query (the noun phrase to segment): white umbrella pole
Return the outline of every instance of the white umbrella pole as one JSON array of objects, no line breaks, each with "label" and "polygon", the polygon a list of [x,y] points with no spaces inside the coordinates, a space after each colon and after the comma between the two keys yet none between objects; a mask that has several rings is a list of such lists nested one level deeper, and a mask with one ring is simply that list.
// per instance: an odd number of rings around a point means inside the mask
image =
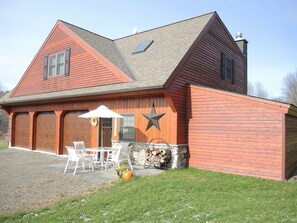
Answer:
[{"label": "white umbrella pole", "polygon": [[117,134],[117,120],[118,119],[114,118],[114,136],[118,135]]}]

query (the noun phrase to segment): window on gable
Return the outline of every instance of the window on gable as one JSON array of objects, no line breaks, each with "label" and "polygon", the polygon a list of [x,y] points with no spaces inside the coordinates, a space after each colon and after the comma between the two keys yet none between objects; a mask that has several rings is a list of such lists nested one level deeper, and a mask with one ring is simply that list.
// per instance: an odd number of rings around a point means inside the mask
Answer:
[{"label": "window on gable", "polygon": [[56,55],[51,55],[49,58],[49,77],[57,75],[56,74]]},{"label": "window on gable", "polygon": [[44,60],[44,64],[43,79],[45,80],[49,77],[53,77],[59,75],[64,75],[68,76],[69,75],[70,55],[70,49],[66,49],[65,51],[49,55],[45,55]]},{"label": "window on gable", "polygon": [[63,53],[57,54],[57,74],[64,74],[65,60],[65,56],[64,51]]},{"label": "window on gable", "polygon": [[119,133],[120,140],[129,140],[134,141],[135,139],[135,118],[134,114],[120,114],[125,117],[124,118],[120,120],[120,135]]},{"label": "window on gable", "polygon": [[231,81],[232,84],[236,83],[235,82],[235,61],[222,52],[221,55],[221,78],[224,80]]},{"label": "window on gable", "polygon": [[65,53],[63,52],[60,53],[52,55],[49,56],[49,67],[48,76],[50,77],[62,74],[64,74],[65,58]]}]

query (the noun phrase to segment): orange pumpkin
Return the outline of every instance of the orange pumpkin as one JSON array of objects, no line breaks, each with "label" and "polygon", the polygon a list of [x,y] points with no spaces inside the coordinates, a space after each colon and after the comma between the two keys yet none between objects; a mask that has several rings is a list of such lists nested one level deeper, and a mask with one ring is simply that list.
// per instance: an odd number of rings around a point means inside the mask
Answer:
[{"label": "orange pumpkin", "polygon": [[127,181],[131,180],[133,176],[133,172],[132,171],[128,171],[125,173],[124,174],[122,177],[125,181]]}]

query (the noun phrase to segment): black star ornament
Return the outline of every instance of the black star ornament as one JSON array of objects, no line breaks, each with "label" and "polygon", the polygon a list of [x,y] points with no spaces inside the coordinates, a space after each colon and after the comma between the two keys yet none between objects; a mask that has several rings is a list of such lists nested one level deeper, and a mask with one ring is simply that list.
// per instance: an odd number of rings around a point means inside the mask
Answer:
[{"label": "black star ornament", "polygon": [[165,113],[160,113],[158,114],[156,113],[154,103],[153,104],[151,109],[151,113],[149,114],[143,114],[143,115],[148,121],[148,122],[147,126],[146,131],[152,126],[154,125],[160,132],[160,127],[158,121],[164,114],[165,116]]}]

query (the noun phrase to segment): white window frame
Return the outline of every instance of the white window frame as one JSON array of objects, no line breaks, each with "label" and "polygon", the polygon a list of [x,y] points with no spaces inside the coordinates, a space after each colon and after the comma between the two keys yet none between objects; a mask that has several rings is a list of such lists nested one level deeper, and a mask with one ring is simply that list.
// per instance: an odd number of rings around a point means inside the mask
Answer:
[{"label": "white window frame", "polygon": [[[122,119],[120,119],[119,135],[119,139],[122,141],[135,141],[135,125],[136,121],[135,114],[133,113],[124,113],[126,114],[121,114],[124,118]],[[124,128],[133,128],[133,138],[130,138],[124,137],[122,136],[126,133],[124,132],[123,131]],[[131,125],[123,126],[123,122],[125,121],[125,118],[126,117],[128,116],[133,116],[134,120],[134,121],[133,125]]]},{"label": "white window frame", "polygon": [[[65,71],[65,63],[66,51],[61,51],[56,53],[48,55],[48,77],[53,77],[61,75],[64,75]],[[62,62],[59,63],[58,58],[59,55],[63,55],[63,59]],[[50,59],[54,57],[55,57],[54,61],[53,61]],[[50,72],[53,71],[52,73]]]}]

